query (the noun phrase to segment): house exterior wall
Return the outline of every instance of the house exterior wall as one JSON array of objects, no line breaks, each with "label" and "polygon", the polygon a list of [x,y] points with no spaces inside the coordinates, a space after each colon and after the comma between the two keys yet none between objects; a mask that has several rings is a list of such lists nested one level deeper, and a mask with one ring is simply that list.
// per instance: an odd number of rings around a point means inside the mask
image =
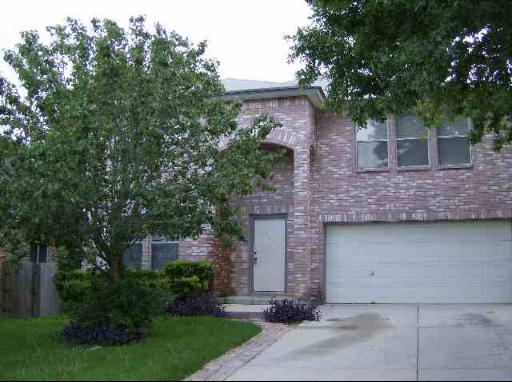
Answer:
[{"label": "house exterior wall", "polygon": [[[512,148],[506,148],[500,153],[493,152],[490,138],[472,148],[472,162],[470,166],[450,168],[439,166],[437,158],[437,141],[435,129],[429,132],[429,147],[430,165],[422,168],[398,169],[397,164],[394,120],[390,117],[388,124],[390,138],[388,147],[390,164],[388,169],[375,171],[359,171],[356,166],[356,152],[355,131],[350,118],[315,109],[305,97],[246,101],[239,122],[244,124],[250,123],[251,119],[262,114],[274,116],[283,126],[271,134],[268,141],[287,148],[289,152],[284,164],[276,168],[274,180],[277,190],[273,193],[259,192],[236,202],[241,208],[239,219],[249,241],[237,243],[234,249],[220,258],[227,259],[230,277],[223,273],[224,285],[230,285],[231,292],[240,295],[251,294],[251,220],[254,216],[282,214],[287,216],[287,294],[302,298],[323,296],[324,274],[324,228],[326,224],[343,223],[490,219],[512,219]],[[219,259],[218,249],[214,248],[206,235],[197,242],[187,241],[180,246],[180,257],[190,259]]]},{"label": "house exterior wall", "polygon": [[317,155],[312,166],[312,203],[311,216],[314,226],[312,241],[311,294],[319,297],[323,296],[324,273],[324,225],[332,223],[351,223],[487,219],[510,219],[512,215],[512,148],[506,148],[499,153],[492,151],[492,138],[486,137],[484,142],[472,147],[471,165],[452,168],[439,166],[438,161],[436,133],[434,129],[429,131],[430,166],[420,169],[399,169],[397,165],[396,152],[395,129],[393,118],[388,119],[390,166],[385,170],[360,172],[356,166],[355,156],[356,150],[355,133],[351,119],[328,113],[317,113],[317,124],[319,130]]}]

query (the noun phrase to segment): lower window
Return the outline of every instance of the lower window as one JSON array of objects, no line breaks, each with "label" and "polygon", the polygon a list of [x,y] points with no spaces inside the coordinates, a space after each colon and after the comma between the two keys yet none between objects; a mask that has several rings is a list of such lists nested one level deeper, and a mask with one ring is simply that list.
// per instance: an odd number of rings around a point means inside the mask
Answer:
[{"label": "lower window", "polygon": [[128,247],[123,255],[123,262],[124,266],[128,269],[141,269],[142,265],[142,254],[143,250],[142,243],[135,243]]},{"label": "lower window", "polygon": [[174,261],[178,259],[179,249],[179,242],[173,241],[169,241],[162,237],[156,236],[152,237],[151,250],[151,258],[152,270],[159,270],[163,268],[167,263]]}]

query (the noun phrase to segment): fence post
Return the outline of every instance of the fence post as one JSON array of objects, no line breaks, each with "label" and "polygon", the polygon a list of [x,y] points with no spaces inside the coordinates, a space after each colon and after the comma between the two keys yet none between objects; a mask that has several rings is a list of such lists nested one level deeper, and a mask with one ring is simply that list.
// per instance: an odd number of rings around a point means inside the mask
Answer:
[{"label": "fence post", "polygon": [[11,314],[11,299],[12,299],[10,286],[11,286],[12,275],[11,274],[12,271],[11,266],[8,262],[4,261],[2,265],[2,279],[0,285],[0,293],[2,296],[2,313],[7,314]]},{"label": "fence post", "polygon": [[32,263],[32,274],[30,291],[31,313],[31,317],[39,317],[40,305],[40,297],[39,299],[40,291],[40,264]]},{"label": "fence post", "polygon": [[0,287],[0,292],[2,295],[2,312],[5,314],[12,314],[11,302],[12,298],[11,292],[12,274],[12,266],[7,262],[2,263],[2,281]]}]

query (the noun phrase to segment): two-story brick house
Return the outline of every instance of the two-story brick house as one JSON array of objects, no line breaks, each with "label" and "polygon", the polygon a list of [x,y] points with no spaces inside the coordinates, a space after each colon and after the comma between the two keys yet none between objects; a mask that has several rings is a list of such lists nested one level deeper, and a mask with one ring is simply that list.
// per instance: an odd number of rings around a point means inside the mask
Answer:
[{"label": "two-story brick house", "polygon": [[241,99],[244,104],[239,123],[248,124],[252,118],[262,114],[274,116],[283,126],[270,134],[265,145],[268,150],[287,149],[286,159],[276,168],[273,180],[276,192],[259,192],[237,202],[241,209],[240,220],[249,241],[239,243],[228,253],[221,251],[211,236],[205,235],[196,241],[188,240],[175,244],[176,255],[185,259],[210,259],[216,267],[216,288],[241,296],[260,295],[290,295],[295,297],[320,299],[329,303],[490,302],[512,302],[512,150],[508,148],[499,153],[493,152],[490,138],[475,146],[470,146],[465,136],[470,126],[469,120],[446,123],[436,129],[427,129],[413,116],[390,116],[384,124],[370,121],[368,129],[357,131],[348,117],[323,110],[321,106],[324,96],[321,88],[304,89],[289,87],[231,92],[225,95],[225,100]]}]

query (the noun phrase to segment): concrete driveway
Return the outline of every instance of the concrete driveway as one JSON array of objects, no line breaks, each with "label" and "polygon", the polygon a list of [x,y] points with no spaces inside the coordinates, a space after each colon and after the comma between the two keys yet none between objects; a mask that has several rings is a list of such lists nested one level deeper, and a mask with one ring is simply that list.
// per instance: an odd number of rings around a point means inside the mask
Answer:
[{"label": "concrete driveway", "polygon": [[512,305],[462,305],[343,305],[322,307],[324,318],[320,323],[305,323],[290,332],[268,349],[234,374],[229,380],[512,380]]}]

